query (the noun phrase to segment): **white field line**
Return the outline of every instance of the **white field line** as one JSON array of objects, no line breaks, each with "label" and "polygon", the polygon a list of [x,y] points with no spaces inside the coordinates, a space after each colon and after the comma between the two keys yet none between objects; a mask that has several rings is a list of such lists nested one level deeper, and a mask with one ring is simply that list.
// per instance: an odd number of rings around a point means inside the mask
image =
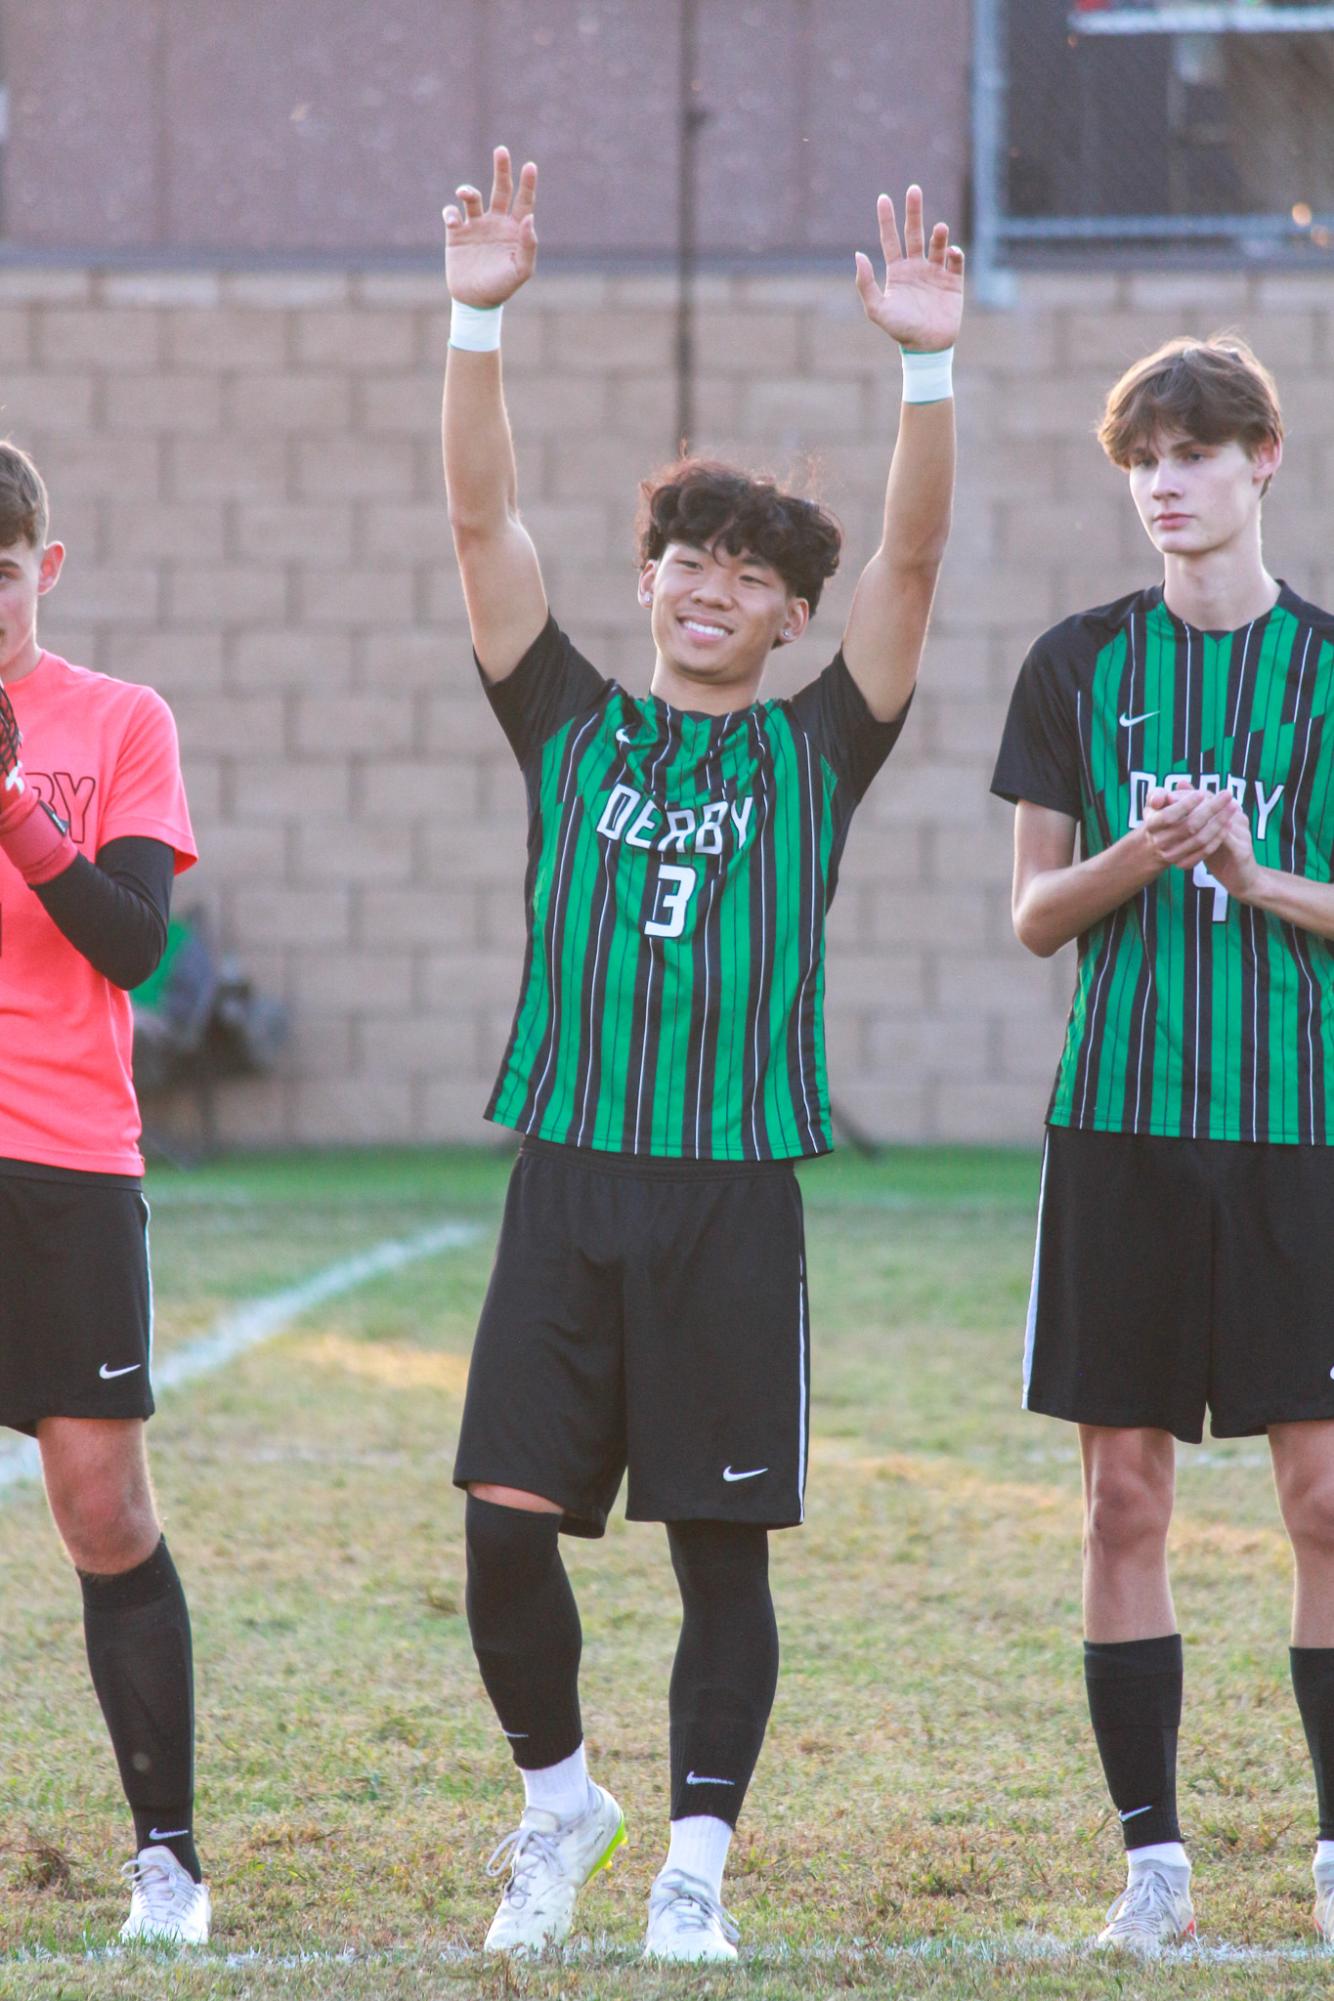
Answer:
[{"label": "white field line", "polygon": [[[154,1389],[169,1389],[219,1369],[243,1353],[272,1338],[300,1316],[331,1299],[430,1256],[462,1247],[478,1239],[479,1225],[450,1220],[407,1239],[388,1239],[363,1252],[324,1268],[302,1282],[247,1303],[221,1317],[208,1332],[181,1348],[153,1368]],[[40,1477],[40,1457],[36,1441],[27,1438],[0,1452],[0,1492]]]},{"label": "white field line", "polygon": [[[907,1964],[1021,1966],[1041,1964],[1090,1962],[1105,1966],[1105,1959],[1093,1953],[1088,1939],[1070,1941],[1040,1933],[1024,1932],[978,1939],[924,1937],[895,1944],[874,1944],[861,1940],[815,1942],[798,1948],[777,1944],[741,1949],[739,1970],[769,1968],[900,1966]],[[376,1968],[487,1965],[479,1951],[457,1946],[431,1953],[402,1947],[358,1952],[355,1948],[274,1952],[191,1949],[187,1964],[277,1970],[317,1966]],[[1332,1963],[1334,1953],[1319,1944],[1266,1947],[1235,1945],[1221,1940],[1164,1951],[1154,1968],[1195,1965]],[[128,1959],[141,1964],[145,1948],[108,1945],[77,1954],[22,1947],[0,1954],[0,1965],[39,1964],[52,1970]],[[642,1961],[642,1947],[610,1943],[604,1938],[572,1941],[551,1964],[583,1962],[587,1966],[634,1966]],[[175,1948],[162,1948],[162,1956],[176,1962]]]}]

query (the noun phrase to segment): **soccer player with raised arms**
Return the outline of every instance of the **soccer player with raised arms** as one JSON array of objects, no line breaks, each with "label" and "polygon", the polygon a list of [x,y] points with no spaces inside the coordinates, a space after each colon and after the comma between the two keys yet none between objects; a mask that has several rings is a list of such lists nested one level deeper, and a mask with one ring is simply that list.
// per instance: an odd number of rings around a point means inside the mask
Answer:
[{"label": "soccer player with raised arms", "polygon": [[1163,582],[1062,622],[1035,643],[1017,680],[993,787],[1016,805],[1013,913],[1018,938],[1041,957],[1077,941],[1076,989],[1050,1107],[1025,1358],[1025,1406],[1078,1423],[1085,1491],[1085,1672],[1092,1726],[1128,1853],[1128,1880],[1098,1939],[1107,1948],[1152,1953],[1193,1933],[1190,1871],[1177,1814],[1175,1774],[1183,1660],[1166,1563],[1176,1439],[1199,1441],[1207,1406],[1215,1437],[1267,1434],[1281,1511],[1296,1562],[1290,1671],[1313,1762],[1319,1811],[1315,1916],[1320,1936],[1334,1942],[1334,1350],[1329,1327],[1334,1261],[1334,619],[1268,573],[1261,554],[1261,503],[1280,466],[1284,431],[1273,378],[1238,337],[1173,341],[1131,367],[1109,394],[1099,435],[1163,561]]},{"label": "soccer player with raised arms", "polygon": [[770,651],[799,639],[839,558],[840,529],[820,507],[726,466],[688,459],[645,487],[638,590],[653,648],[647,692],[604,679],[550,616],[537,556],[520,516],[499,356],[502,308],[534,272],[536,171],[496,149],[491,200],[464,186],[446,213],[446,274],[454,305],[442,420],[447,498],[485,693],[521,765],[528,795],[527,950],[517,1011],[489,1114],[524,1135],[473,1356],[455,1478],[466,1489],[467,1615],[482,1676],[525,1784],[525,1810],[491,1867],[509,1871],[487,1949],[535,1952],[568,1936],[577,1892],[624,1838],[620,1806],[586,1771],[579,1697],[580,1620],[558,1549],[559,1531],[598,1537],[627,1468],[629,1517],[665,1523],[684,1616],[670,1690],[671,1844],[650,1898],[646,1956],[671,1961],[733,1959],[735,1931],[720,1902],[726,1851],[760,1750],[776,1683],[779,1649],[768,1579],[768,1531],[802,1521],[810,1353],[800,1199],[791,1163],[831,1146],[822,1028],[824,922],[851,813],[899,735],[917,672],[950,516],[955,438],[949,362],[962,311],[963,259],[942,223],[925,233],[920,189],[908,190],[902,244],[888,196],[878,203],[885,283],[859,255],[855,277],[868,320],[904,347],[905,406],[889,477],[881,544],[860,579],[839,652],[792,701],[759,699]]},{"label": "soccer player with raised arms", "polygon": [[196,1944],[208,1939],[209,1905],[193,1837],[193,1693],[190,1625],[184,1595],[156,1513],[145,1453],[145,1421],[154,1408],[150,1382],[152,1307],[128,990],[145,980],[165,951],[172,879],[196,860],[172,716],[156,692],[75,666],[44,649],[37,638],[38,604],[58,583],[66,551],[49,536],[47,491],[29,456],[7,442],[0,450],[0,1422],[37,1436],[50,1511],[81,1583],[88,1659],[134,1821],[137,1858],[126,1865],[133,1894],[121,1937]]}]

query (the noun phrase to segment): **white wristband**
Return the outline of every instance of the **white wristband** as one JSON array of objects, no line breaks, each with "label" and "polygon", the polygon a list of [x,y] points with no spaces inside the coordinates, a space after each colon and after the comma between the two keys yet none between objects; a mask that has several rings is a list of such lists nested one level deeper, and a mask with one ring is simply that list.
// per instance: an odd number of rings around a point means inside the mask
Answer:
[{"label": "white wristband", "polygon": [[913,404],[933,403],[953,397],[952,368],[954,350],[952,346],[944,350],[929,352],[901,350],[903,373],[903,402]]},{"label": "white wristband", "polygon": [[457,349],[474,352],[491,352],[499,350],[501,343],[501,325],[503,306],[478,308],[454,299],[452,306],[449,345]]}]

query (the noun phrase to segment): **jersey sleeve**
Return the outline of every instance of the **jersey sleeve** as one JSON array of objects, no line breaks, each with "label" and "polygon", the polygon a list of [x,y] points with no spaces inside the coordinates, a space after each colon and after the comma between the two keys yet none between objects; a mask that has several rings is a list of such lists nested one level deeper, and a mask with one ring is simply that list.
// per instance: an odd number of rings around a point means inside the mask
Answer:
[{"label": "jersey sleeve", "polygon": [[99,848],[116,839],[132,836],[157,840],[173,849],[175,874],[183,873],[198,860],[181,770],[176,725],[167,703],[152,689],[140,688],[116,754],[99,831]]},{"label": "jersey sleeve", "polygon": [[912,696],[892,722],[879,721],[872,713],[840,650],[826,669],[792,698],[791,707],[799,723],[856,801],[860,800],[899,738],[911,704]]},{"label": "jersey sleeve", "polygon": [[542,745],[571,719],[596,707],[609,684],[576,648],[551,615],[545,627],[510,675],[499,681],[489,681],[477,661],[486,695],[520,764],[524,766]]},{"label": "jersey sleeve", "polygon": [[1069,668],[1044,637],[1035,644],[1023,663],[1011,699],[990,790],[1012,804],[1022,800],[1067,814],[1078,821],[1081,811],[1080,758],[1074,707],[1074,684]]}]

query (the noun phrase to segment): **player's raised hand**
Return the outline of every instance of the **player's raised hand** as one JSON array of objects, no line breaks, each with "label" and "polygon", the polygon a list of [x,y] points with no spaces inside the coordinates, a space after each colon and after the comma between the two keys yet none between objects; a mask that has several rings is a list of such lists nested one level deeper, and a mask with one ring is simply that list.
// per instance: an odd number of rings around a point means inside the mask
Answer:
[{"label": "player's raised hand", "polygon": [[466,183],[456,190],[457,205],[448,205],[443,212],[446,229],[446,281],[452,298],[477,308],[497,307],[511,297],[532,274],[536,262],[537,242],[534,215],[538,168],[531,161],[522,167],[516,192],[509,152],[503,145],[494,150],[493,182],[489,205],[484,207],[480,191]]},{"label": "player's raised hand", "polygon": [[880,239],[885,262],[884,288],[878,284],[869,257],[856,252],[856,285],[868,318],[907,349],[936,352],[953,346],[961,326],[964,283],[964,251],[950,243],[948,226],[943,221],[934,225],[928,242],[924,229],[922,188],[913,183],[905,196],[903,240],[901,244],[893,202],[886,193],[878,198],[877,211]]}]

